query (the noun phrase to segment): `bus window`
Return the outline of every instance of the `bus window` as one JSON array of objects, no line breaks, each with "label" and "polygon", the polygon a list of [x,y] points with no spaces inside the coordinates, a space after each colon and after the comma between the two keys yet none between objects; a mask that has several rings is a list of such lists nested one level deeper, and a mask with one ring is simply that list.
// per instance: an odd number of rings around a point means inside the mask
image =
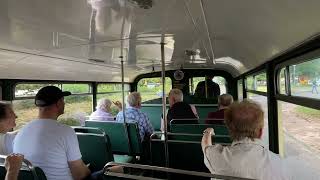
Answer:
[{"label": "bus window", "polygon": [[38,84],[32,83],[20,83],[15,86],[14,99],[12,102],[13,106],[13,108],[18,117],[16,120],[16,128],[14,129],[20,129],[20,128],[31,120],[36,118],[38,114],[37,108],[34,104],[34,98],[39,89],[46,86],[53,85],[58,87],[62,87],[58,84],[54,84],[44,83],[43,84],[37,83]]},{"label": "bus window", "polygon": [[318,171],[320,170],[320,138],[319,134],[320,126],[320,110],[313,109],[298,105],[281,101],[278,101],[279,111],[279,132],[280,154],[284,157],[288,159],[292,159],[300,162],[301,163],[308,163],[306,165]]},{"label": "bus window", "polygon": [[246,84],[246,89],[251,90],[255,90],[254,84],[254,80],[253,76],[249,76],[247,77],[246,78],[246,82],[245,80]]},{"label": "bus window", "polygon": [[240,79],[240,81],[239,79],[237,83],[238,87],[238,100],[241,101],[243,100],[243,86],[242,82],[243,84],[242,79]]},{"label": "bus window", "polygon": [[286,71],[285,73],[285,68],[282,68],[280,72],[279,77],[280,78],[279,81],[279,93],[282,94],[286,94],[286,90],[284,89],[286,89],[285,85],[286,85],[285,75]]},{"label": "bus window", "polygon": [[262,92],[267,92],[267,86],[266,73],[262,73],[260,74],[259,74],[255,76],[254,77],[254,81],[256,89],[254,90]]},{"label": "bus window", "polygon": [[[213,79],[213,83],[214,82],[218,84],[220,88],[220,94],[225,94],[227,92],[226,85],[226,81],[224,77],[219,76],[215,76]],[[189,82],[190,89],[189,87],[190,91],[190,94],[194,95],[197,86],[199,82],[204,81],[205,79],[205,77],[194,77],[190,78]]]},{"label": "bus window", "polygon": [[60,88],[64,91],[69,91],[74,94],[65,98],[65,113],[58,118],[59,122],[69,125],[80,125],[81,120],[84,120],[85,116],[90,115],[92,108],[92,98],[91,89],[89,84],[54,84],[42,83],[44,84],[38,83],[18,83],[15,88],[15,96],[13,102],[13,106],[14,110],[18,117],[16,121],[16,129],[20,128],[31,120],[37,118],[38,112],[37,108],[34,104],[34,98],[39,89],[46,86],[51,85],[56,86]]},{"label": "bus window", "polygon": [[290,83],[291,93],[294,96],[299,96],[313,98],[320,99],[320,88],[319,90],[320,82],[320,58],[314,60],[294,65],[289,66],[290,76],[290,78],[292,82]]},{"label": "bus window", "polygon": [[260,95],[252,93],[247,93],[249,99],[259,104],[262,108],[264,112],[264,127],[263,131],[262,140],[265,146],[268,147],[269,143],[269,139],[268,122],[268,112],[267,97],[265,96]]},{"label": "bus window", "polygon": [[[97,87],[97,100],[104,98],[106,98],[114,102],[117,101],[122,101],[122,85],[118,83],[99,83]],[[130,90],[130,88],[129,84],[124,84],[124,91],[125,97],[129,94]],[[111,107],[111,114],[115,116],[117,115],[118,111],[118,110],[113,104]]]},{"label": "bus window", "polygon": [[267,92],[267,86],[266,73],[264,72],[265,73],[256,74],[258,75],[250,76],[246,77],[246,86],[248,90],[253,90],[263,92]]},{"label": "bus window", "polygon": [[[162,93],[161,78],[159,77],[155,77],[157,78],[145,78],[140,80],[137,85],[137,91],[141,93],[142,101],[143,102],[155,99],[158,99],[162,97]],[[166,82],[165,89],[166,95],[172,88],[172,82],[170,78],[168,77],[166,77],[165,82]]]},{"label": "bus window", "polygon": [[62,90],[65,91],[69,91],[73,94],[64,98],[65,102],[65,110],[64,114],[59,117],[58,120],[59,121],[65,124],[70,125],[80,125],[79,123],[85,122],[84,121],[86,117],[86,116],[91,115],[90,114],[92,110],[92,95],[91,88],[89,84],[62,84]]}]

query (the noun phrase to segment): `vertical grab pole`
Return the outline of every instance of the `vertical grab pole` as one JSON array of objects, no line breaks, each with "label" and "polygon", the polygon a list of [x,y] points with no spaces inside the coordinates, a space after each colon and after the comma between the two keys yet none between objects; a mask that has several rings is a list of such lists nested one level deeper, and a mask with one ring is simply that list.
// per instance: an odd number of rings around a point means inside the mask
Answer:
[{"label": "vertical grab pole", "polygon": [[[123,46],[124,36],[124,32],[125,20],[127,12],[125,8],[124,10],[124,13],[121,30],[121,39],[120,43],[121,48],[120,53],[120,57],[119,57],[121,61],[121,80],[122,98],[122,109],[124,124],[124,128],[126,135],[126,136],[128,140],[128,149],[130,156],[132,153],[132,149],[130,141],[130,137],[128,131],[128,126],[126,121],[125,108],[125,102],[124,85],[124,69],[123,52],[124,44]],[[124,6],[125,7],[126,7],[126,0]]]},{"label": "vertical grab pole", "polygon": [[164,132],[165,140],[164,146],[165,150],[166,166],[167,167],[169,167],[169,156],[167,140],[168,140],[167,133],[168,129],[167,124],[166,107],[166,101],[165,84],[165,57],[164,46],[165,44],[162,39],[161,46],[161,63],[162,71],[161,69],[162,94],[162,110],[164,125]]}]

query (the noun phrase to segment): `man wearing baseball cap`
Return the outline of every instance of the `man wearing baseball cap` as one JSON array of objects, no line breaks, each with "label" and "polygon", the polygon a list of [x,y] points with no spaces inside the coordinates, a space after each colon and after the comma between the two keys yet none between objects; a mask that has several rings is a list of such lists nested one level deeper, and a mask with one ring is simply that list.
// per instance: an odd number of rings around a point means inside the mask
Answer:
[{"label": "man wearing baseball cap", "polygon": [[64,101],[64,97],[72,94],[66,91],[66,92],[61,91],[57,86],[46,86],[39,90],[35,98],[35,104],[39,109],[38,118],[32,121],[23,127],[15,138],[13,152],[23,154],[25,158],[29,160],[33,165],[41,168],[45,173],[48,180],[62,180],[83,179],[89,175],[90,171],[80,158],[82,157],[80,152],[77,137],[74,131],[71,127],[61,124],[57,122],[58,117],[63,114],[65,105]]}]

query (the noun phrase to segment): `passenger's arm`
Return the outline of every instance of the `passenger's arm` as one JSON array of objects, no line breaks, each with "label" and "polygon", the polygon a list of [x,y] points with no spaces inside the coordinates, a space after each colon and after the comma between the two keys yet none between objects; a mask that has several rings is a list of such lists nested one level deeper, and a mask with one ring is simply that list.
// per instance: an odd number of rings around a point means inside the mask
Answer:
[{"label": "passenger's arm", "polygon": [[207,147],[212,145],[212,140],[211,136],[214,135],[214,129],[212,128],[207,128],[203,133],[203,135],[201,143],[202,148],[204,155],[205,153],[206,146]]},{"label": "passenger's arm", "polygon": [[90,174],[90,170],[89,169],[84,163],[81,158],[82,157],[81,154],[77,137],[74,130],[70,128],[66,135],[65,134],[66,146],[66,152],[68,164],[69,167],[74,180],[80,180],[85,178]]},{"label": "passenger's arm", "polygon": [[18,175],[21,167],[24,156],[19,154],[12,154],[8,156],[7,157],[5,161],[5,167],[7,171],[5,178],[5,180],[16,180],[18,179]]},{"label": "passenger's arm", "polygon": [[74,180],[81,180],[89,176],[90,174],[90,170],[88,168],[80,158],[79,160],[71,161],[68,162],[68,163],[72,176]]},{"label": "passenger's arm", "polygon": [[119,112],[122,111],[122,103],[119,101],[115,101],[117,102],[113,102],[116,107],[118,108]]},{"label": "passenger's arm", "polygon": [[199,118],[195,105],[194,107],[194,105],[190,105],[191,109],[193,113],[196,117],[198,120]]}]

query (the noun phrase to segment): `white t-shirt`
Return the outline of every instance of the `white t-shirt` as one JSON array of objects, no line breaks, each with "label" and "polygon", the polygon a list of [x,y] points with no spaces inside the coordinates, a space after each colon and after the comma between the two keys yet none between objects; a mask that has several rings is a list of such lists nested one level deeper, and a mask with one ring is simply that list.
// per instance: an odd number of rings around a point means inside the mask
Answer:
[{"label": "white t-shirt", "polygon": [[284,161],[277,155],[265,148],[260,140],[256,139],[253,141],[248,138],[241,141],[234,141],[231,146],[224,147],[221,145],[217,144],[206,148],[204,158],[205,164],[211,173],[221,175],[233,176],[237,177],[248,178],[263,180],[292,180],[292,173],[287,167]]},{"label": "white t-shirt", "polygon": [[13,133],[7,132],[9,133],[0,133],[0,154],[3,155],[7,155],[12,153],[13,151],[13,142],[16,135],[17,134]]},{"label": "white t-shirt", "polygon": [[68,164],[69,161],[73,161],[81,159],[81,151],[80,153],[77,137],[74,130],[70,127],[59,123],[55,120],[47,119],[38,119],[32,121],[21,129],[17,135],[14,141],[14,147],[13,149],[14,153],[20,153],[34,165],[40,167],[44,172],[48,180],[73,180]]}]

